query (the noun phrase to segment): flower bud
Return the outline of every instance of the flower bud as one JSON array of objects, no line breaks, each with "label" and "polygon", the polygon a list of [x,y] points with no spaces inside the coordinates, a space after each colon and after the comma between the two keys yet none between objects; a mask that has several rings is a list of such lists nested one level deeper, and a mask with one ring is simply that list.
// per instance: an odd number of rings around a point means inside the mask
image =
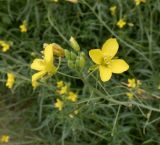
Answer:
[{"label": "flower bud", "polygon": [[[53,53],[55,56],[64,57],[65,53],[64,55],[64,49],[59,45],[55,43],[53,43],[51,44],[53,49]],[[43,48],[47,47],[49,44],[45,43],[43,44]]]},{"label": "flower bud", "polygon": [[80,47],[78,43],[74,37],[71,37],[69,41],[72,48],[76,51],[80,51]]},{"label": "flower bud", "polygon": [[72,69],[76,68],[75,67],[74,62],[72,60],[68,60],[68,67]]},{"label": "flower bud", "polygon": [[75,53],[71,51],[71,59],[74,60],[75,60],[77,56],[76,55]]},{"label": "flower bud", "polygon": [[78,0],[65,0],[72,3],[76,3],[74,4],[78,3]]},{"label": "flower bud", "polygon": [[84,57],[82,56],[80,56],[79,59],[79,66],[82,70],[84,68],[85,62],[86,62]]},{"label": "flower bud", "polygon": [[71,58],[71,53],[66,49],[64,50],[65,56],[69,61]]},{"label": "flower bud", "polygon": [[65,53],[64,55],[64,49],[59,45],[55,43],[52,43],[52,46],[54,55],[61,57],[64,57]]},{"label": "flower bud", "polygon": [[83,56],[85,59],[85,55],[86,56],[84,52],[82,52],[81,51],[80,56]]},{"label": "flower bud", "polygon": [[79,56],[78,56],[75,61],[75,68],[77,69],[81,68],[79,66]]}]

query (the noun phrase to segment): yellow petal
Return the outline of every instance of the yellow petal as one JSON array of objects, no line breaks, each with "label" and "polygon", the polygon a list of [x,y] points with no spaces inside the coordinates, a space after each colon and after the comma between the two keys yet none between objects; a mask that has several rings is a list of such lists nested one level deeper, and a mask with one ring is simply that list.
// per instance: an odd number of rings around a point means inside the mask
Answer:
[{"label": "yellow petal", "polygon": [[53,63],[53,51],[52,44],[50,44],[46,46],[44,50],[44,59],[46,62],[47,63]]},{"label": "yellow petal", "polygon": [[111,69],[105,66],[101,65],[100,65],[99,69],[100,73],[100,77],[103,82],[107,81],[111,78],[112,74],[112,73]]},{"label": "yellow petal", "polygon": [[11,89],[12,88],[15,81],[15,78],[14,74],[10,73],[7,73],[7,79],[6,86]]},{"label": "yellow petal", "polygon": [[113,59],[109,65],[111,70],[112,70],[113,73],[123,73],[123,72],[128,70],[129,69],[129,65],[123,60],[121,59]]},{"label": "yellow petal", "polygon": [[37,81],[33,81],[32,83],[32,87],[35,89],[36,89],[38,85],[39,85]]},{"label": "yellow petal", "polygon": [[41,71],[39,72],[38,72],[33,75],[32,76],[32,82],[35,82],[44,76],[46,72],[45,71]]},{"label": "yellow petal", "polygon": [[94,63],[99,64],[101,64],[103,56],[102,53],[103,52],[99,49],[93,49],[89,51],[89,55]]},{"label": "yellow petal", "polygon": [[32,69],[40,71],[45,69],[44,60],[40,59],[35,59],[31,65],[31,69]]},{"label": "yellow petal", "polygon": [[117,38],[111,38],[107,40],[106,40],[102,47],[102,51],[105,56],[112,58],[116,55],[117,51],[118,51],[119,45],[116,39]]}]

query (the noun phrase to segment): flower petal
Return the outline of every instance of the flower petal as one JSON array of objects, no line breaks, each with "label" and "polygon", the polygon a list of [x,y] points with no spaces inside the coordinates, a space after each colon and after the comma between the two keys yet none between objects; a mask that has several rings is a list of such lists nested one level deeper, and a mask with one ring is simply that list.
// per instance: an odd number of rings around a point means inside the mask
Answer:
[{"label": "flower petal", "polygon": [[99,49],[93,49],[89,51],[89,55],[94,63],[99,64],[101,64],[103,56],[102,53],[103,52]]},{"label": "flower petal", "polygon": [[45,69],[44,60],[40,59],[35,59],[31,65],[31,69],[32,69],[40,71]]},{"label": "flower petal", "polygon": [[46,74],[46,71],[41,71],[39,72],[38,72],[33,75],[32,76],[32,82],[35,82],[41,78]]},{"label": "flower petal", "polygon": [[101,65],[100,65],[99,69],[100,73],[100,77],[103,82],[107,81],[111,78],[112,74],[112,73],[111,69],[105,66]]},{"label": "flower petal", "polygon": [[129,65],[122,59],[113,59],[109,65],[111,70],[112,70],[113,73],[123,73],[123,72],[128,70],[129,69]]},{"label": "flower petal", "polygon": [[117,42],[116,38],[111,38],[107,40],[106,40],[102,47],[102,50],[103,54],[107,56],[108,57],[113,58],[116,54],[118,50],[119,46],[118,42]]},{"label": "flower petal", "polygon": [[53,63],[53,51],[52,44],[50,44],[46,46],[44,50],[44,59],[46,62],[47,63]]}]

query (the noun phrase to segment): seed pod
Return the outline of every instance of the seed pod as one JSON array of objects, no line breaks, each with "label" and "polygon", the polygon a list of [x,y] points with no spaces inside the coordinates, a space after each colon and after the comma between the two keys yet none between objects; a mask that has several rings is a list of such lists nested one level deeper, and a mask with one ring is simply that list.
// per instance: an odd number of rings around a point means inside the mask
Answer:
[{"label": "seed pod", "polygon": [[80,51],[80,47],[78,43],[74,37],[71,37],[69,41],[72,48],[76,51]]}]

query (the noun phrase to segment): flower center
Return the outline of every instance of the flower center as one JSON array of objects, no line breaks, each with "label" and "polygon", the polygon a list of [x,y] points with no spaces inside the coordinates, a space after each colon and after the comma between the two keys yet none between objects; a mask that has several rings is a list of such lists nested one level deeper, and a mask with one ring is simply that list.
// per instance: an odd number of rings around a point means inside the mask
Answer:
[{"label": "flower center", "polygon": [[103,58],[102,64],[105,65],[109,65],[111,61],[111,57],[105,56]]}]

